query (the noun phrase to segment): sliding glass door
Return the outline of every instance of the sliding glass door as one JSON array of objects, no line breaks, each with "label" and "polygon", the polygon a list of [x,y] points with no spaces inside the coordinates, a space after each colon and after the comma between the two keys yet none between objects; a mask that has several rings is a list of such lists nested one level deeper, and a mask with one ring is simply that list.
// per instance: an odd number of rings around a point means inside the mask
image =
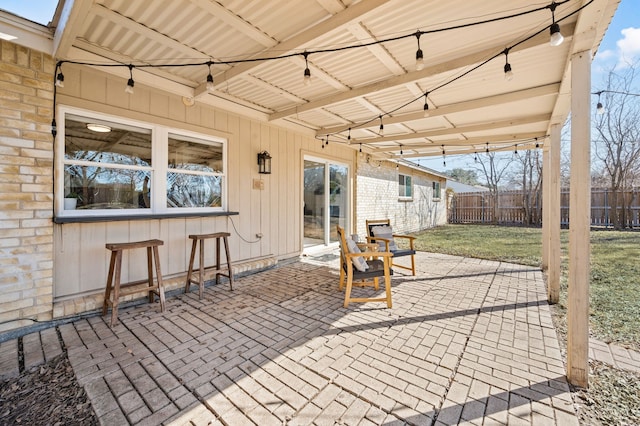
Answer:
[{"label": "sliding glass door", "polygon": [[346,228],[349,215],[348,172],[348,166],[323,159],[305,156],[304,163],[304,246],[328,245],[330,242],[337,241],[336,225]]}]

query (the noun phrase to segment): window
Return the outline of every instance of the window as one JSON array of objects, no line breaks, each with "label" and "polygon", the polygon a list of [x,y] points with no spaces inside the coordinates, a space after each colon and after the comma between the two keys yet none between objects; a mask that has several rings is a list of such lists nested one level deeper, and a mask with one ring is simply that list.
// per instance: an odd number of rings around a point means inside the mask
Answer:
[{"label": "window", "polygon": [[439,200],[441,197],[441,189],[440,182],[434,182],[436,181],[432,182],[433,198],[435,200]]},{"label": "window", "polygon": [[225,209],[226,144],[223,140],[145,123],[140,123],[73,110],[63,110],[63,124],[59,135],[65,144],[59,148],[57,169],[62,170],[57,189],[57,210],[59,216],[125,215],[202,211],[206,209],[212,211]]},{"label": "window", "polygon": [[412,180],[411,176],[400,174],[398,175],[399,191],[399,197],[404,199],[408,199],[412,198]]}]

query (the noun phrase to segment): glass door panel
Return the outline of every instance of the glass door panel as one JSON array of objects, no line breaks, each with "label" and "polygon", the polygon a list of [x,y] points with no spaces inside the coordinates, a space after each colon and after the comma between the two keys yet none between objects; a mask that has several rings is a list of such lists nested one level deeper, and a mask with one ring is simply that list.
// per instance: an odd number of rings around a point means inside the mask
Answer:
[{"label": "glass door panel", "polygon": [[325,191],[325,164],[323,163],[305,159],[304,164],[304,232],[304,246],[324,244],[325,240],[325,209],[324,205]]}]

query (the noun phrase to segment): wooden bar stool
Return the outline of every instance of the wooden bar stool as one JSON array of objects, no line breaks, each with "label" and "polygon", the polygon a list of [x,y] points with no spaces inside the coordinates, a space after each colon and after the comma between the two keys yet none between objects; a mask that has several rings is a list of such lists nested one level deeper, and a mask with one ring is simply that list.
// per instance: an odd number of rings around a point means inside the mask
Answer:
[{"label": "wooden bar stool", "polygon": [[[199,298],[202,299],[205,285],[204,276],[205,269],[215,271],[216,284],[219,284],[220,276],[226,276],[229,280],[230,290],[233,290],[232,286],[233,282],[233,277],[231,261],[229,252],[228,239],[231,233],[225,232],[205,234],[193,234],[188,237],[193,240],[188,271],[185,286],[185,293],[189,291],[191,283],[199,286]],[[207,267],[204,266],[204,241],[211,238],[216,238],[216,262],[215,266]],[[199,270],[198,279],[193,279],[193,267],[195,258],[196,250],[198,243],[200,244],[199,249]],[[220,257],[220,240],[223,239],[224,243],[227,265],[226,267],[221,266]]]},{"label": "wooden bar stool", "polygon": [[[159,256],[158,247],[164,244],[162,240],[153,239],[143,241],[123,243],[108,243],[105,245],[106,249],[111,251],[110,263],[102,311],[102,316],[106,315],[108,306],[111,305],[112,309],[110,326],[113,327],[117,322],[118,306],[120,297],[139,292],[142,290],[140,284],[147,282],[149,286],[143,288],[148,291],[149,303],[154,303],[154,294],[158,295],[160,300],[161,312],[165,312],[165,300]],[[147,259],[148,279],[146,280],[121,284],[122,251],[136,248],[146,248],[147,254]],[[153,261],[155,258],[155,266],[157,283],[154,283],[153,276]],[[113,288],[113,301],[110,297]]]}]

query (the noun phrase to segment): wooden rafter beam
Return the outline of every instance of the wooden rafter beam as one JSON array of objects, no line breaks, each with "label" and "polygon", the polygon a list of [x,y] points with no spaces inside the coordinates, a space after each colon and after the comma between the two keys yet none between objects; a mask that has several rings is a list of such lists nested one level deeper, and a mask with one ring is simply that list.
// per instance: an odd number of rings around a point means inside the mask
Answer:
[{"label": "wooden rafter beam", "polygon": [[[412,83],[419,80],[436,76],[445,73],[475,65],[480,63],[504,49],[504,44],[497,44],[481,51],[477,51],[460,57],[434,64],[419,71],[414,71],[399,75],[368,85],[352,89],[346,92],[333,94],[307,103],[303,105],[299,105],[271,114],[270,120],[276,120],[291,115],[341,102],[399,86]],[[544,32],[513,48],[510,52],[513,53],[548,44],[548,34]],[[562,27],[563,34],[572,34],[573,25],[567,25]]]}]

